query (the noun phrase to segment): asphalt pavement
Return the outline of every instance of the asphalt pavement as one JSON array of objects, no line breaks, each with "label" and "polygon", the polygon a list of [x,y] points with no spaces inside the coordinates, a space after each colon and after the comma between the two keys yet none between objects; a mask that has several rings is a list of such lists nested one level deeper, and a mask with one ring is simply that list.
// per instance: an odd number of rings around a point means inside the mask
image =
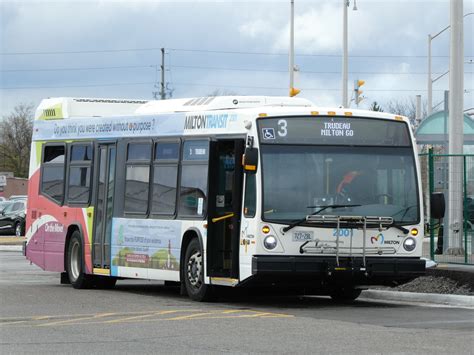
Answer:
[{"label": "asphalt pavement", "polygon": [[473,349],[474,311],[465,308],[420,306],[396,302],[359,300],[352,304],[337,304],[325,297],[300,297],[269,294],[231,294],[213,303],[197,303],[181,296],[176,288],[164,287],[161,282],[138,281],[119,281],[115,290],[76,290],[68,285],[59,285],[59,274],[43,271],[27,262],[20,252],[2,250],[0,254],[0,350],[1,354],[14,353],[181,353],[327,353],[378,354],[382,353],[471,354]]}]

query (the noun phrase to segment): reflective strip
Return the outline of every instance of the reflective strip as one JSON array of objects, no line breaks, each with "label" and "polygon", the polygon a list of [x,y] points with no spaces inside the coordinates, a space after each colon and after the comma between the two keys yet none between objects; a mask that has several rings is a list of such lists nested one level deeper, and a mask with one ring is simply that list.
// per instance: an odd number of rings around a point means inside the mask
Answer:
[{"label": "reflective strip", "polygon": [[234,286],[238,284],[239,280],[237,279],[231,278],[215,277],[211,277],[210,280],[212,284],[214,284],[226,286]]},{"label": "reflective strip", "polygon": [[106,275],[110,276],[110,269],[97,268],[93,268],[93,274]]}]

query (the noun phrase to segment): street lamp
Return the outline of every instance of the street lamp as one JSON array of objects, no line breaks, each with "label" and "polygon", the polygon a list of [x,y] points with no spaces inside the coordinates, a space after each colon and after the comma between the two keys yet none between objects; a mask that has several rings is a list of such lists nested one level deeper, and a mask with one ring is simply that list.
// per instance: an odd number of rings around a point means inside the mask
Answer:
[{"label": "street lamp", "polygon": [[290,23],[290,37],[289,60],[289,72],[290,76],[289,85],[289,96],[292,97],[297,95],[301,91],[294,87],[294,81],[295,71],[299,71],[298,70],[294,63],[294,0],[291,0]]},{"label": "street lamp", "polygon": [[[342,105],[345,109],[349,106],[348,101],[348,8],[350,5],[350,0],[343,0],[343,51],[342,72],[343,70],[342,79]],[[356,11],[357,7],[356,0],[354,0],[353,10]]]},{"label": "street lamp", "polygon": [[[428,117],[432,112],[432,97],[433,83],[445,76],[449,71],[446,72],[436,78],[432,80],[432,65],[431,44],[432,40],[440,35],[452,26],[448,25],[440,31],[434,35],[428,34],[428,99],[428,104],[427,111]],[[463,18],[474,14],[473,12],[464,15]]]}]

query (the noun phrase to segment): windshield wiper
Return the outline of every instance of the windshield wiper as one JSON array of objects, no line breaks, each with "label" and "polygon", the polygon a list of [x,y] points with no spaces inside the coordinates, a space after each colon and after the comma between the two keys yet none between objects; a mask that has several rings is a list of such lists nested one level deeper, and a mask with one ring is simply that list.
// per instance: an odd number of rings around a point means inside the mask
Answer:
[{"label": "windshield wiper", "polygon": [[[404,213],[400,219],[400,221],[402,221],[409,210],[414,207],[416,207],[419,205],[411,205],[399,211],[392,215],[392,217],[402,212]],[[398,224],[394,222],[392,225],[394,227],[400,230],[405,234],[406,234],[410,231],[399,224]]]},{"label": "windshield wiper", "polygon": [[325,210],[329,208],[336,208],[351,207],[355,207],[362,206],[359,204],[343,205],[339,205],[335,204],[334,205],[318,206],[308,206],[308,208],[320,208],[320,209],[303,218],[292,223],[286,227],[285,227],[281,230],[285,233],[292,229],[293,228],[307,221],[307,217],[310,216],[316,215]]},{"label": "windshield wiper", "polygon": [[390,226],[396,228],[403,232],[405,234],[406,234],[410,231],[409,230],[400,225],[399,225],[395,223],[394,223]]}]

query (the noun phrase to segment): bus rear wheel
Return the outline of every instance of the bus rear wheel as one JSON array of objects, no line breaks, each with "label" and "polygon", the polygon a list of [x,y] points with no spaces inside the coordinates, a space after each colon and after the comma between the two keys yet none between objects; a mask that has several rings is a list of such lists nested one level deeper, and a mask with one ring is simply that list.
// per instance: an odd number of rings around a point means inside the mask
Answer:
[{"label": "bus rear wheel", "polygon": [[75,230],[73,233],[68,244],[66,268],[69,279],[72,286],[77,289],[91,288],[91,279],[90,275],[85,275],[83,268],[83,252],[82,239],[79,231]]},{"label": "bus rear wheel", "polygon": [[195,238],[188,244],[185,255],[182,276],[183,274],[186,291],[189,297],[196,301],[209,301],[212,296],[212,286],[204,284],[204,266],[203,253],[199,241]]},{"label": "bus rear wheel", "polygon": [[336,288],[331,291],[330,296],[334,301],[339,302],[351,302],[357,299],[360,295],[362,291],[361,289],[356,289],[352,287],[342,288]]}]

